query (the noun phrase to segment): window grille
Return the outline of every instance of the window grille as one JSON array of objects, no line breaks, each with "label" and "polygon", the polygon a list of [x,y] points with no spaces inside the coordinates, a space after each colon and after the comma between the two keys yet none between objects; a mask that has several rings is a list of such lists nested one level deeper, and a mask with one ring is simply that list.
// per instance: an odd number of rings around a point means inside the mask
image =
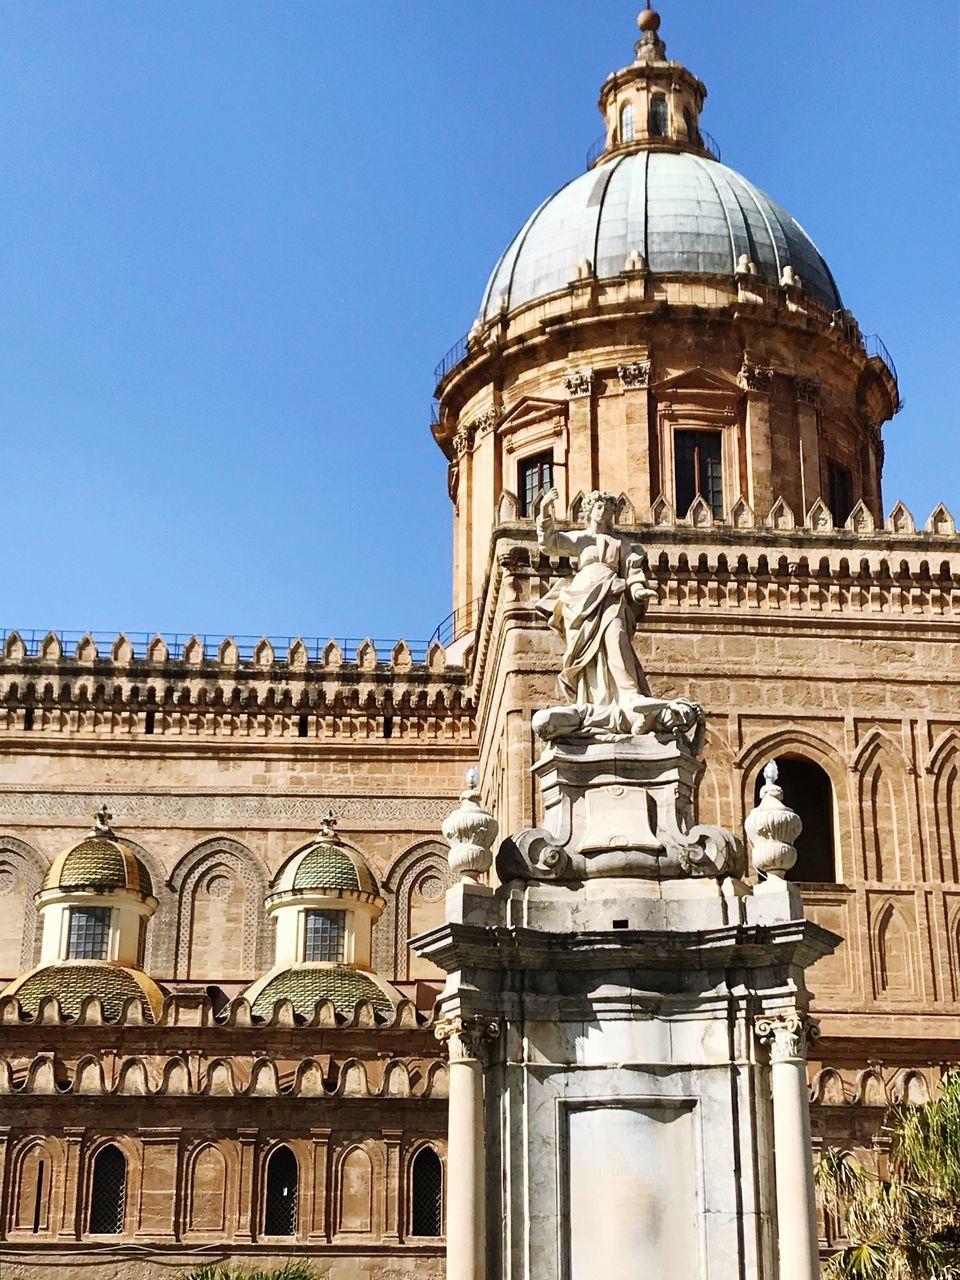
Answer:
[{"label": "window grille", "polygon": [[654,97],[650,103],[649,117],[650,123],[649,132],[652,137],[668,137],[668,112],[666,99],[662,97]]},{"label": "window grille", "polygon": [[281,1146],[274,1151],[270,1157],[267,1166],[264,1217],[264,1234],[270,1236],[291,1237],[296,1235],[298,1214],[298,1165],[295,1157],[289,1147]]},{"label": "window grille", "polygon": [[105,959],[108,954],[110,934],[111,908],[74,908],[70,910],[68,952],[68,959]]},{"label": "window grille", "polygon": [[518,486],[522,516],[533,516],[536,500],[541,494],[553,486],[553,452],[545,452],[521,460],[518,465]]},{"label": "window grille", "polygon": [[439,1156],[430,1148],[423,1148],[413,1161],[411,1180],[411,1235],[424,1237],[438,1237],[442,1235],[442,1166]]},{"label": "window grille", "polygon": [[838,527],[844,525],[853,508],[853,480],[850,470],[838,463],[830,461],[828,465],[828,504],[835,523]]},{"label": "window grille", "polygon": [[126,1178],[126,1160],[121,1151],[112,1144],[103,1148],[97,1155],[94,1162],[89,1215],[89,1230],[91,1234],[119,1234],[123,1231],[125,1214]]},{"label": "window grille", "polygon": [[675,432],[674,442],[675,458],[676,508],[678,517],[684,517],[697,497],[701,496],[710,508],[715,519],[723,519],[722,462],[722,445],[720,432],[685,430]]},{"label": "window grille", "polygon": [[345,910],[306,910],[305,917],[305,936],[304,961],[343,961],[345,957]]},{"label": "window grille", "polygon": [[620,119],[620,141],[624,143],[632,141],[635,135],[634,126],[634,107],[632,103],[625,103],[621,110]]}]

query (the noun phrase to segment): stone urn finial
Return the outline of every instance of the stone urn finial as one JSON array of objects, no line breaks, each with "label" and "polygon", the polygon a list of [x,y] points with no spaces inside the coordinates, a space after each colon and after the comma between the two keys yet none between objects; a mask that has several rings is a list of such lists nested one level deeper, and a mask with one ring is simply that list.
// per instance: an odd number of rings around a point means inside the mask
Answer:
[{"label": "stone urn finial", "polygon": [[783,791],[777,784],[778,772],[776,761],[770,761],[763,770],[764,784],[761,789],[759,804],[746,816],[745,829],[751,849],[753,865],[762,875],[784,879],[787,872],[796,864],[797,852],[794,844],[802,830],[802,819],[783,802]]},{"label": "stone urn finial", "polygon": [[466,788],[461,794],[459,807],[450,814],[442,825],[442,832],[450,847],[448,858],[450,869],[456,878],[478,883],[491,866],[493,861],[492,846],[498,831],[498,821],[480,805],[479,770],[473,765],[466,773]]}]

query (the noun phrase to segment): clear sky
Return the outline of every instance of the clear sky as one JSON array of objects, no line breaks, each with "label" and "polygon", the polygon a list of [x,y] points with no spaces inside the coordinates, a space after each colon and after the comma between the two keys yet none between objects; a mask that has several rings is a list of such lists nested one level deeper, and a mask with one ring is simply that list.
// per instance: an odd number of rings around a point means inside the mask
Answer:
[{"label": "clear sky", "polygon": [[[491,0],[465,6],[431,0],[392,5],[347,0],[4,0],[0,8],[0,420],[5,540],[0,572],[0,626],[426,638],[450,607],[450,523],[444,462],[428,431],[433,365],[473,322],[489,271],[519,225],[545,196],[583,168],[586,149],[602,129],[595,98],[603,77],[631,59],[636,6],[616,0]],[[905,408],[887,429],[886,508],[902,496],[921,524],[941,497],[960,519],[960,434],[958,430],[957,7],[951,1],[690,0],[660,5],[668,52],[699,74],[710,90],[703,120],[729,162],[790,210],[819,244],[865,333],[879,332],[898,365]]]}]

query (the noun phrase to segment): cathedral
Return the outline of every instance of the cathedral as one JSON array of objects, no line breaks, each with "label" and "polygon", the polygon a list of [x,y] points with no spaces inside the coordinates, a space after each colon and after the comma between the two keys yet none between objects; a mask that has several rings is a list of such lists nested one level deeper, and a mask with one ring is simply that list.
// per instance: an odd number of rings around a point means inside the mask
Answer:
[{"label": "cathedral", "polygon": [[[302,1259],[331,1280],[447,1276],[446,1241],[463,1185],[452,1177],[454,1046],[437,1002],[466,962],[444,931],[454,909],[471,928],[469,894],[493,894],[535,863],[547,879],[572,858],[545,838],[556,790],[536,723],[556,701],[562,645],[549,611],[597,509],[636,551],[624,581],[645,599],[629,654],[651,708],[679,717],[677,867],[697,876],[692,832],[747,832],[753,843],[708,839],[718,876],[743,888],[717,891],[715,910],[768,879],[809,921],[802,961],[817,1027],[801,1053],[813,1154],[828,1145],[876,1163],[886,1108],[929,1100],[960,1054],[960,539],[947,506],[915,515],[883,493],[883,427],[901,408],[896,369],[880,339],[865,336],[818,248],[792,215],[721,159],[700,120],[707,87],[667,51],[658,14],[644,9],[632,60],[599,87],[604,133],[583,171],[538,206],[496,262],[469,333],[438,364],[432,434],[447,460],[454,543],[453,615],[430,643],[4,631],[0,660],[0,1258],[3,1277],[171,1277],[208,1262],[253,1269]],[[450,1267],[451,1280],[578,1279],[592,1274],[585,1252],[524,1270],[498,1242],[499,1213],[488,1209],[474,1257]],[[710,1280],[778,1280],[815,1274],[749,1260],[739,1199],[740,1242],[725,1262],[699,1260],[674,1274]],[[752,833],[777,794],[789,805],[795,862],[759,861]],[[615,816],[597,800],[589,822],[609,832],[596,848],[619,847]],[[820,1212],[813,1246],[826,1256],[841,1228]],[[462,858],[500,832],[496,867]],[[757,938],[788,928],[757,899]],[[517,946],[533,947],[527,915],[508,922]],[[637,820],[657,832],[660,799]],[[504,1093],[504,1134],[516,1104]]]}]

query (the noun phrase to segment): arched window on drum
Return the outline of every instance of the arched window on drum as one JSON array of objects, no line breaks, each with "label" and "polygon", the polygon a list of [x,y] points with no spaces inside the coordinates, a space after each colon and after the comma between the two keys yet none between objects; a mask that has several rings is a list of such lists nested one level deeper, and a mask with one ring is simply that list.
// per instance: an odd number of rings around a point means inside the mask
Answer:
[{"label": "arched window on drum", "polygon": [[635,135],[634,112],[634,107],[633,103],[629,102],[623,105],[620,112],[620,143],[627,143],[633,141]]}]

